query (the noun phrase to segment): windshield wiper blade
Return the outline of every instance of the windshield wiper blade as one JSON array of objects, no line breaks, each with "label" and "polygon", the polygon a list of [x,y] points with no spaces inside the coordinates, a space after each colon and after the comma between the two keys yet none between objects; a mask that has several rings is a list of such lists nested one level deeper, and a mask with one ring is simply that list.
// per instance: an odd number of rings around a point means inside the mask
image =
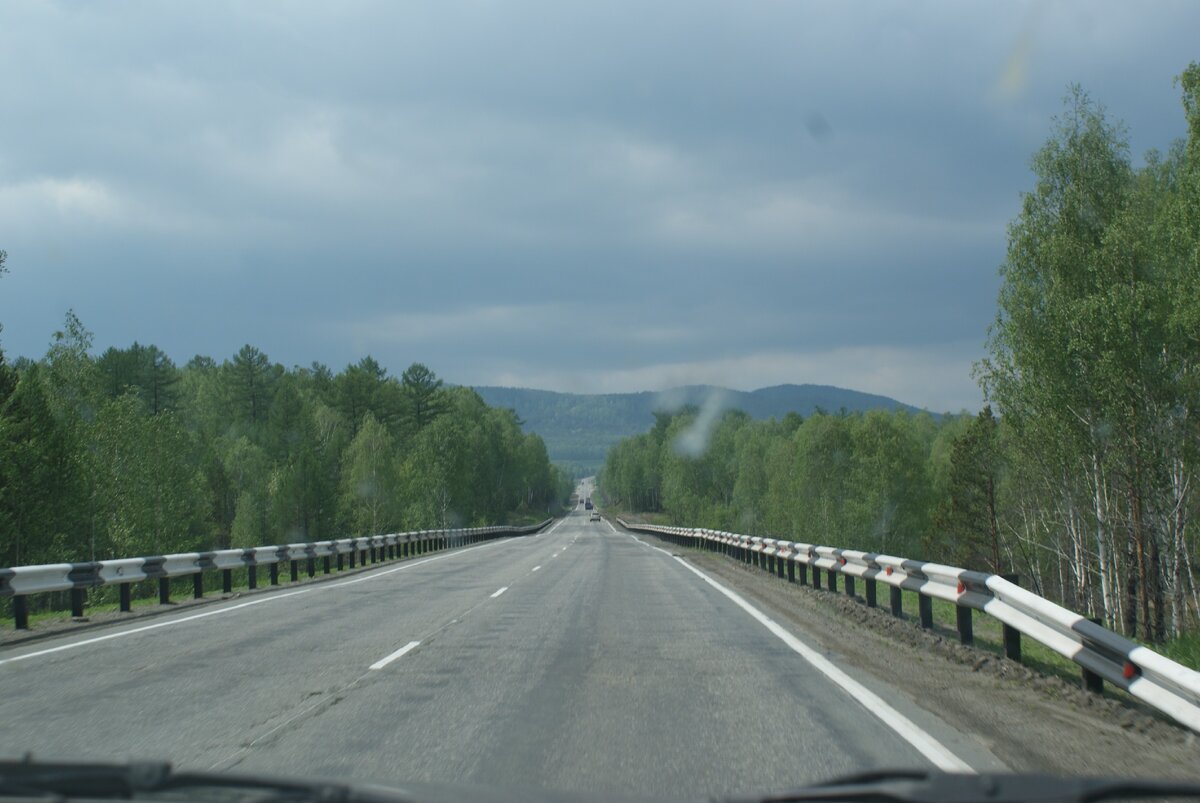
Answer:
[{"label": "windshield wiper blade", "polygon": [[173,772],[170,764],[163,762],[134,762],[127,764],[106,764],[59,762],[40,763],[27,759],[22,761],[0,761],[0,797],[84,797],[92,799],[130,799],[181,790],[218,789],[255,796],[261,800],[302,800],[329,803],[384,799],[376,794],[364,793],[349,785],[298,781],[268,777],[192,772]]},{"label": "windshield wiper blade", "polygon": [[870,801],[882,803],[1088,803],[1095,801],[1145,798],[1200,798],[1200,783],[1131,778],[1060,777],[1055,775],[1014,773],[958,774],[919,770],[886,770],[856,774],[816,785],[755,798],[755,803],[789,803],[796,801]]}]

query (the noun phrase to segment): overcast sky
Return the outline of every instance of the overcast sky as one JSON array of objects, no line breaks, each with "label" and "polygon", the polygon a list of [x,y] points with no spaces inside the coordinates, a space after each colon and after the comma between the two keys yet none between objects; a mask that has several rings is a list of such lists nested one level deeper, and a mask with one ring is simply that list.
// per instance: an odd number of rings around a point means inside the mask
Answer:
[{"label": "overcast sky", "polygon": [[1128,126],[1135,155],[1185,134],[1175,75],[1200,55],[1200,2],[1052,2],[596,2],[27,3],[0,5],[0,249],[8,250],[10,275],[0,279],[0,345],[11,355],[40,356],[70,307],[94,333],[96,348],[156,343],[182,365],[197,352],[225,360],[248,342],[287,366],[322,361],[337,370],[369,353],[396,374],[420,360],[448,381],[590,392],[658,389],[686,382],[748,389],[783,383],[822,383],[879,393],[940,411],[979,407],[981,396],[970,374],[993,316],[1006,227],[1032,183],[1028,159],[1046,138],[1069,83],[1078,82]]}]

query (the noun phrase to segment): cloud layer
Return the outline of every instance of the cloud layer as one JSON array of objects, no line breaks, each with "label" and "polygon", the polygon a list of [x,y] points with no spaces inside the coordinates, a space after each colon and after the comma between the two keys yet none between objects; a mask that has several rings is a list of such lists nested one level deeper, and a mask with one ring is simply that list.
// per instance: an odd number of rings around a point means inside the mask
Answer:
[{"label": "cloud layer", "polygon": [[1006,224],[1031,181],[1027,160],[1045,137],[1068,82],[1079,81],[1132,128],[1134,152],[1165,146],[1184,131],[1173,77],[1193,58],[1200,6],[1158,2],[1149,11],[1119,3],[960,4],[765,2],[745,6],[710,3],[497,3],[469,3],[6,4],[0,13],[7,44],[0,51],[0,248],[8,249],[11,275],[0,281],[0,311],[6,351],[38,356],[69,306],[96,332],[99,347],[153,341],[181,362],[197,352],[223,357],[250,341],[286,365],[317,360],[339,367],[369,352],[395,371],[419,359],[453,382],[606,390],[657,389],[676,382],[719,382],[745,388],[785,382],[836,383],[940,410],[979,405],[969,371],[992,318]]}]

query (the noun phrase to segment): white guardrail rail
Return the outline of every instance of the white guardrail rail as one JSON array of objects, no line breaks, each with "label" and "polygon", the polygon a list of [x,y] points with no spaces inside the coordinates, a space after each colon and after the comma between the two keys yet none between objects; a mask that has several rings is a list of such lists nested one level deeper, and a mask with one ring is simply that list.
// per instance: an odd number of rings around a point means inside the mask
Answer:
[{"label": "white guardrail rail", "polygon": [[551,520],[534,525],[517,527],[507,526],[421,531],[313,542],[76,563],[47,564],[0,569],[0,598],[12,597],[16,629],[28,629],[28,595],[70,590],[72,616],[83,617],[84,591],[94,587],[118,585],[120,611],[131,610],[131,584],[157,578],[160,604],[170,603],[170,578],[192,575],[193,579],[193,596],[200,599],[204,593],[204,572],[221,571],[223,594],[232,592],[232,573],[234,569],[246,569],[249,588],[258,587],[258,566],[268,567],[270,584],[278,585],[280,564],[289,565],[291,582],[298,581],[301,561],[305,562],[307,575],[312,578],[317,572],[317,560],[321,559],[322,573],[330,574],[335,564],[338,571],[395,559],[407,558],[433,551],[465,546],[496,538],[532,534],[544,528]]},{"label": "white guardrail rail", "polygon": [[1098,694],[1106,680],[1194,731],[1200,732],[1200,674],[1019,586],[1015,576],[1002,576],[887,555],[703,529],[638,524],[616,519],[628,530],[651,533],[680,545],[719,552],[795,582],[820,587],[824,574],[829,589],[835,591],[840,576],[847,594],[854,596],[856,579],[863,579],[866,605],[876,607],[876,587],[879,582],[889,587],[892,614],[902,615],[902,589],[918,592],[920,626],[932,629],[932,598],[942,599],[957,605],[957,627],[961,643],[973,643],[972,611],[983,611],[1001,622],[1006,657],[1019,661],[1022,635],[1030,638],[1081,666],[1083,687]]}]

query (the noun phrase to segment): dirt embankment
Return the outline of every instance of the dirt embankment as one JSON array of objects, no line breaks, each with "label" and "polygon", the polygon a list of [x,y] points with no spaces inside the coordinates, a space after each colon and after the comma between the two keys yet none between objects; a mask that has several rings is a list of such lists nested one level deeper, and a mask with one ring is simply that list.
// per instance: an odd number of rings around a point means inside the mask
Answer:
[{"label": "dirt embankment", "polygon": [[898,619],[885,610],[867,608],[863,599],[790,583],[720,555],[675,547],[651,536],[638,535],[667,548],[728,585],[851,666],[855,666],[888,683],[959,730],[977,735],[997,757],[1015,771],[1038,771],[1065,774],[1116,775],[1200,779],[1200,736],[1109,693],[1099,696],[1085,692],[1079,686],[926,630],[910,619]]}]

